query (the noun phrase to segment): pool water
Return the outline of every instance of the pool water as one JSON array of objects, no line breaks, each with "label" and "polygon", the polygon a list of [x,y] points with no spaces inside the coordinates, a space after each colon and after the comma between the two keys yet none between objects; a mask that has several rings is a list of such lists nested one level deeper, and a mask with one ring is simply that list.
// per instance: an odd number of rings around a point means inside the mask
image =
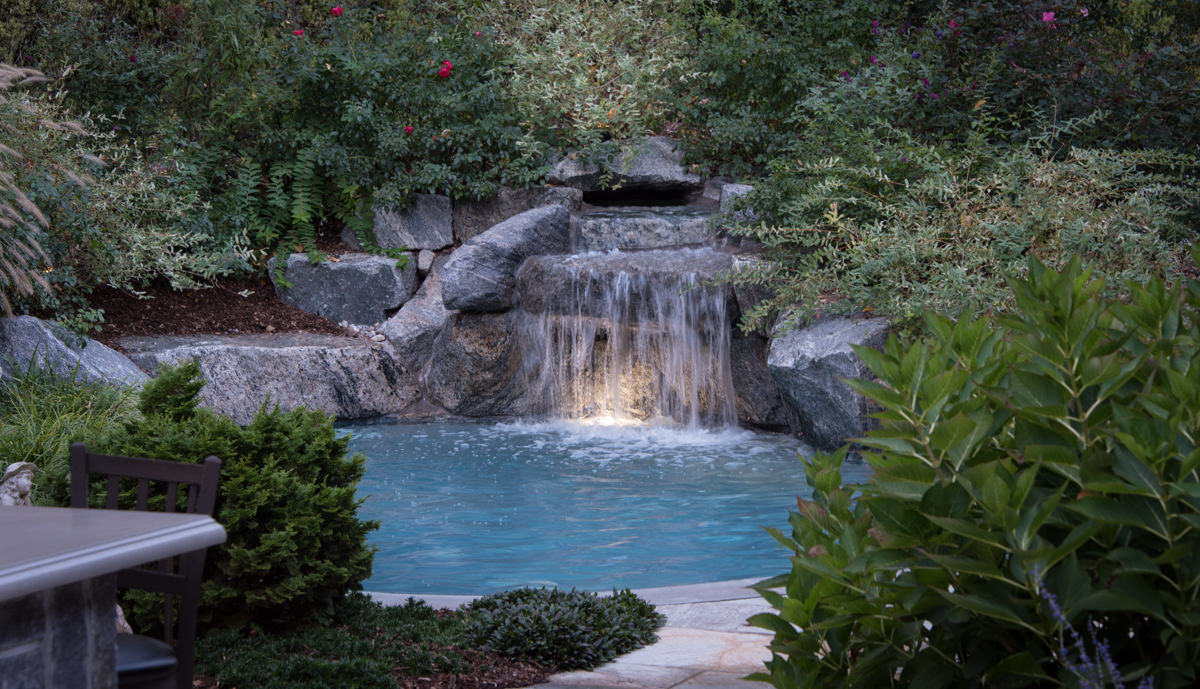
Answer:
[{"label": "pool water", "polygon": [[[379,520],[382,526],[369,537],[377,549],[373,575],[364,585],[365,590],[402,593],[477,594],[523,586],[551,586],[597,590],[675,585],[773,575],[788,570],[787,553],[761,527],[785,528],[796,497],[810,495],[797,453],[809,451],[793,438],[738,429],[684,430],[638,426],[550,422],[544,423],[381,425],[348,426],[351,449],[367,455],[366,472],[359,486],[361,518]],[[861,481],[869,470],[865,464],[848,462],[842,474],[847,482]]]}]

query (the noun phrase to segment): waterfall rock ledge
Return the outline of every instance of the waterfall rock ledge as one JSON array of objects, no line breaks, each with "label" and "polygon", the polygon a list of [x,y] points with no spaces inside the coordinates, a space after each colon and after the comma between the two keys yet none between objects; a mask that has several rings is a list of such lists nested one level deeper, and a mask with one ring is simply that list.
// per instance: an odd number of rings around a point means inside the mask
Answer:
[{"label": "waterfall rock ledge", "polygon": [[321,410],[340,419],[358,419],[399,412],[420,396],[413,375],[394,357],[390,346],[363,339],[298,333],[281,335],[125,337],[120,341],[133,362],[152,374],[163,363],[177,364],[195,358],[203,376],[208,382],[199,395],[202,404],[233,419],[240,424],[248,424],[260,406],[266,401],[288,410],[301,406]]}]

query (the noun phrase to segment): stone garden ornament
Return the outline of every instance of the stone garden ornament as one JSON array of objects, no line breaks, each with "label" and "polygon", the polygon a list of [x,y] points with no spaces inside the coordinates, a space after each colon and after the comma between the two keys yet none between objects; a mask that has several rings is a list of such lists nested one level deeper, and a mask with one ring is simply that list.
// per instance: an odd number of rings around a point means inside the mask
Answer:
[{"label": "stone garden ornament", "polygon": [[36,467],[33,463],[25,462],[17,462],[9,465],[5,471],[3,477],[0,481],[0,506],[31,506],[31,492],[33,477]]}]

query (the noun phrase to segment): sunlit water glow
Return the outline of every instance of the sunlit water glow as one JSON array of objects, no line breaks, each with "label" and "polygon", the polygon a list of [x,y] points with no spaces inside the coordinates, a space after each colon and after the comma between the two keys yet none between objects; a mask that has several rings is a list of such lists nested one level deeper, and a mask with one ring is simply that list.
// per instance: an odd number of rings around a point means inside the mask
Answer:
[{"label": "sunlit water glow", "polygon": [[[755,433],[740,429],[702,430],[603,422],[593,418],[586,423],[569,422],[482,424],[374,425],[351,426],[351,448],[368,456],[366,474],[359,488],[361,517],[383,523],[370,539],[378,548],[373,577],[363,584],[367,590],[410,593],[476,594],[526,585],[599,590],[683,584],[772,575],[787,570],[787,554],[761,527],[786,528],[787,512],[795,509],[795,497],[810,495],[797,453],[808,451],[790,437]],[[850,482],[862,480],[868,470],[862,463],[848,463],[843,477]]]}]

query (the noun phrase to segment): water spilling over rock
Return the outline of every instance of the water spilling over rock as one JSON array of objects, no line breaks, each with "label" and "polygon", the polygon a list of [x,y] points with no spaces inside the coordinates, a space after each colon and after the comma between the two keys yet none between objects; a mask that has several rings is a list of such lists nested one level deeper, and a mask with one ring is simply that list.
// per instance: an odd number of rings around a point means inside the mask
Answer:
[{"label": "water spilling over rock", "polygon": [[730,256],[707,248],[532,257],[518,273],[516,293],[521,312],[520,337],[528,389],[544,413],[568,417],[624,421],[668,421],[692,427],[712,427],[737,424],[730,360],[730,294],[727,287],[705,284],[718,273],[732,268]]}]

